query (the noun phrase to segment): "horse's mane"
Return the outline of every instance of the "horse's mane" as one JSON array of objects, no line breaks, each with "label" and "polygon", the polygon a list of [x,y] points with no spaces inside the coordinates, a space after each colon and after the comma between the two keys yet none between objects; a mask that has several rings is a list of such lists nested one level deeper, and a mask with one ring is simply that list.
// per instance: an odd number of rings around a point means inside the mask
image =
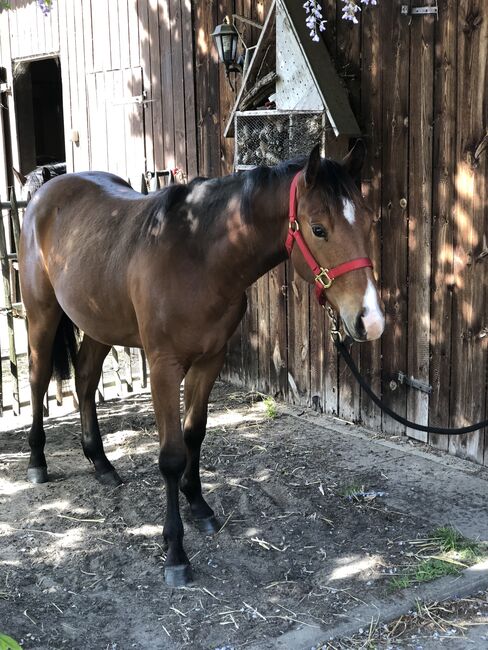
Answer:
[{"label": "horse's mane", "polygon": [[[308,159],[306,156],[292,159],[281,163],[273,167],[260,166],[243,173],[245,177],[241,199],[241,212],[245,220],[251,219],[253,202],[257,193],[266,189],[274,190],[278,182],[305,168]],[[321,159],[321,165],[316,184],[324,196],[324,201],[341,209],[342,197],[351,199],[357,195],[358,191],[354,181],[345,170],[341,164],[331,159]]]},{"label": "horse's mane", "polygon": [[[149,206],[147,206],[141,226],[144,239],[152,242],[160,236],[162,223],[171,222],[176,228],[183,227],[187,211],[186,200],[200,184],[206,183],[209,191],[202,194],[201,202],[193,202],[191,208],[198,218],[201,236],[207,232],[222,212],[230,197],[238,190],[240,194],[241,217],[248,222],[252,220],[255,211],[254,202],[258,194],[268,191],[271,200],[275,203],[279,198],[277,194],[278,186],[285,180],[305,167],[307,162],[307,157],[298,157],[279,164],[273,167],[259,166],[247,171],[235,173],[221,178],[209,179],[199,176],[186,185],[174,184],[151,195]],[[341,164],[330,159],[322,159],[317,183],[326,203],[342,209],[342,197],[351,198],[358,195],[358,191],[353,179],[349,176]],[[282,200],[288,201],[288,194],[282,192]]]}]

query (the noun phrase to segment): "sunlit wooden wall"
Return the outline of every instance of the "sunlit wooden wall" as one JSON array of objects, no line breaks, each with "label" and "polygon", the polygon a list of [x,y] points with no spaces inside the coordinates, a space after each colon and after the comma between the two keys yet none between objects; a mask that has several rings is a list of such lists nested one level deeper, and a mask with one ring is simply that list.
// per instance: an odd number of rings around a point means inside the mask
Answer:
[{"label": "sunlit wooden wall", "polygon": [[[401,15],[401,0],[383,2],[363,12],[359,27],[342,21],[334,0],[323,3],[328,21],[325,38],[346,86],[368,147],[368,158],[363,173],[363,190],[378,216],[371,245],[387,314],[387,328],[380,342],[355,346],[354,354],[365,376],[391,407],[422,424],[461,426],[487,417],[488,281],[488,203],[487,194],[488,124],[488,3],[483,0],[439,0],[439,19],[427,16],[409,18]],[[228,376],[260,390],[389,432],[428,438],[401,426],[385,416],[360,391],[344,365],[336,357],[327,338],[327,324],[313,297],[291,268],[277,268],[249,291],[250,308],[231,350]],[[460,437],[430,436],[430,443],[482,463],[488,463],[485,453],[485,431]],[[432,386],[431,395],[398,383],[399,371]],[[220,109],[225,113],[228,99],[225,93]]]},{"label": "sunlit wooden wall", "polygon": [[[488,5],[486,0],[439,0],[439,19],[429,16],[409,18],[401,15],[402,0],[381,0],[376,7],[364,10],[358,27],[342,20],[337,0],[322,0],[328,22],[325,39],[349,94],[369,150],[363,174],[363,189],[377,216],[371,248],[386,308],[387,327],[381,341],[355,347],[354,354],[367,378],[392,408],[422,423],[461,425],[486,417],[488,322],[487,166],[488,92]],[[233,141],[222,136],[235,97],[220,66],[209,34],[228,14],[237,13],[263,22],[271,0],[55,0],[52,14],[44,19],[33,0],[12,0],[12,11],[0,12],[0,63],[12,74],[12,60],[54,54],[60,56],[63,84],[68,169],[77,170],[91,168],[108,169],[130,179],[137,188],[142,172],[178,166],[192,175],[217,175],[232,171]],[[360,391],[330,346],[324,315],[291,267],[280,266],[249,289],[250,307],[232,343],[225,376],[260,390],[392,433],[405,434],[405,429],[382,415]],[[460,438],[430,437],[432,443],[485,464],[485,431]],[[400,371],[432,386],[432,395],[399,384],[397,377]],[[9,110],[13,162],[17,159],[15,111]],[[257,41],[257,32],[246,26],[244,36],[248,42]]]}]

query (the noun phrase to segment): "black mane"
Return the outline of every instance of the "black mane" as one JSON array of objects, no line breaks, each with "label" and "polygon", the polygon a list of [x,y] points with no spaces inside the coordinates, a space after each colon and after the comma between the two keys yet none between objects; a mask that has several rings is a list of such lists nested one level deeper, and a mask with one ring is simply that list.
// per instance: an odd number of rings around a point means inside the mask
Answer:
[{"label": "black mane", "polygon": [[[204,238],[220,215],[225,212],[229,199],[239,193],[241,214],[244,221],[252,221],[257,196],[267,192],[273,205],[280,200],[288,202],[288,192],[278,193],[283,182],[305,167],[307,163],[307,157],[303,156],[283,162],[273,167],[259,166],[248,171],[238,172],[221,178],[207,179],[199,176],[186,185],[175,184],[165,188],[152,195],[142,223],[142,232],[145,239],[152,241],[158,238],[163,223],[171,223],[171,231],[183,236],[188,229],[188,215],[190,210],[198,225],[198,236]],[[330,159],[322,159],[320,170],[316,182],[316,186],[322,194],[325,202],[341,210],[343,198],[353,199],[359,193],[353,180],[341,164]],[[193,191],[201,184],[205,184],[206,189],[201,200],[188,206],[187,201]]]},{"label": "black mane", "polygon": [[[265,189],[275,190],[279,182],[304,168],[307,163],[307,157],[300,157],[280,163],[273,167],[260,166],[244,173],[244,181],[241,200],[241,209],[243,217],[246,221],[251,218],[253,201],[257,193]],[[354,181],[341,164],[331,159],[321,159],[321,167],[315,184],[320,190],[326,203],[331,204],[338,208],[342,208],[342,197],[352,199],[359,193]]]}]

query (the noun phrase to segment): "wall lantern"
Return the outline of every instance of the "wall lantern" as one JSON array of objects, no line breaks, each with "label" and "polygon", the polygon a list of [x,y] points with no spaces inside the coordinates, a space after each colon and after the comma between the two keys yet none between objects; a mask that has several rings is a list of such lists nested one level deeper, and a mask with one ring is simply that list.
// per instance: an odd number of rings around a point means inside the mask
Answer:
[{"label": "wall lantern", "polygon": [[231,72],[242,72],[241,67],[237,65],[237,47],[239,36],[235,26],[225,22],[216,27],[214,31],[211,35],[213,37],[218,53],[221,64],[224,63],[226,69],[226,73]]},{"label": "wall lantern", "polygon": [[[220,62],[224,64],[226,76],[233,90],[229,75],[230,72],[245,74],[247,67],[250,63],[255,46],[248,47],[245,42],[241,34],[237,29],[234,22],[238,20],[251,26],[261,30],[263,26],[256,22],[237,14],[232,14],[232,23],[227,16],[223,23],[216,26],[212,34],[218,53]],[[245,52],[238,57],[237,51],[239,41]]]}]

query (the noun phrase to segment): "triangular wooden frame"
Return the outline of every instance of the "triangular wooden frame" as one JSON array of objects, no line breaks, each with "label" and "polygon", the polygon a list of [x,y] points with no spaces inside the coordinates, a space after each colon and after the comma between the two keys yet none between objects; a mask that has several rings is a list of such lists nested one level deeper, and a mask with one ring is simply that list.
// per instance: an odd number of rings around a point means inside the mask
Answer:
[{"label": "triangular wooden frame", "polygon": [[234,137],[234,113],[239,110],[240,103],[243,97],[257,81],[257,76],[264,58],[269,50],[269,45],[275,42],[275,27],[277,6],[286,13],[311,75],[314,79],[331,126],[336,136],[356,137],[362,135],[349,101],[346,90],[334,66],[324,41],[315,42],[310,38],[309,31],[305,23],[305,13],[301,3],[296,0],[274,0],[270,8],[251,63],[242,82],[241,87],[228,121],[224,133],[224,137]]}]

